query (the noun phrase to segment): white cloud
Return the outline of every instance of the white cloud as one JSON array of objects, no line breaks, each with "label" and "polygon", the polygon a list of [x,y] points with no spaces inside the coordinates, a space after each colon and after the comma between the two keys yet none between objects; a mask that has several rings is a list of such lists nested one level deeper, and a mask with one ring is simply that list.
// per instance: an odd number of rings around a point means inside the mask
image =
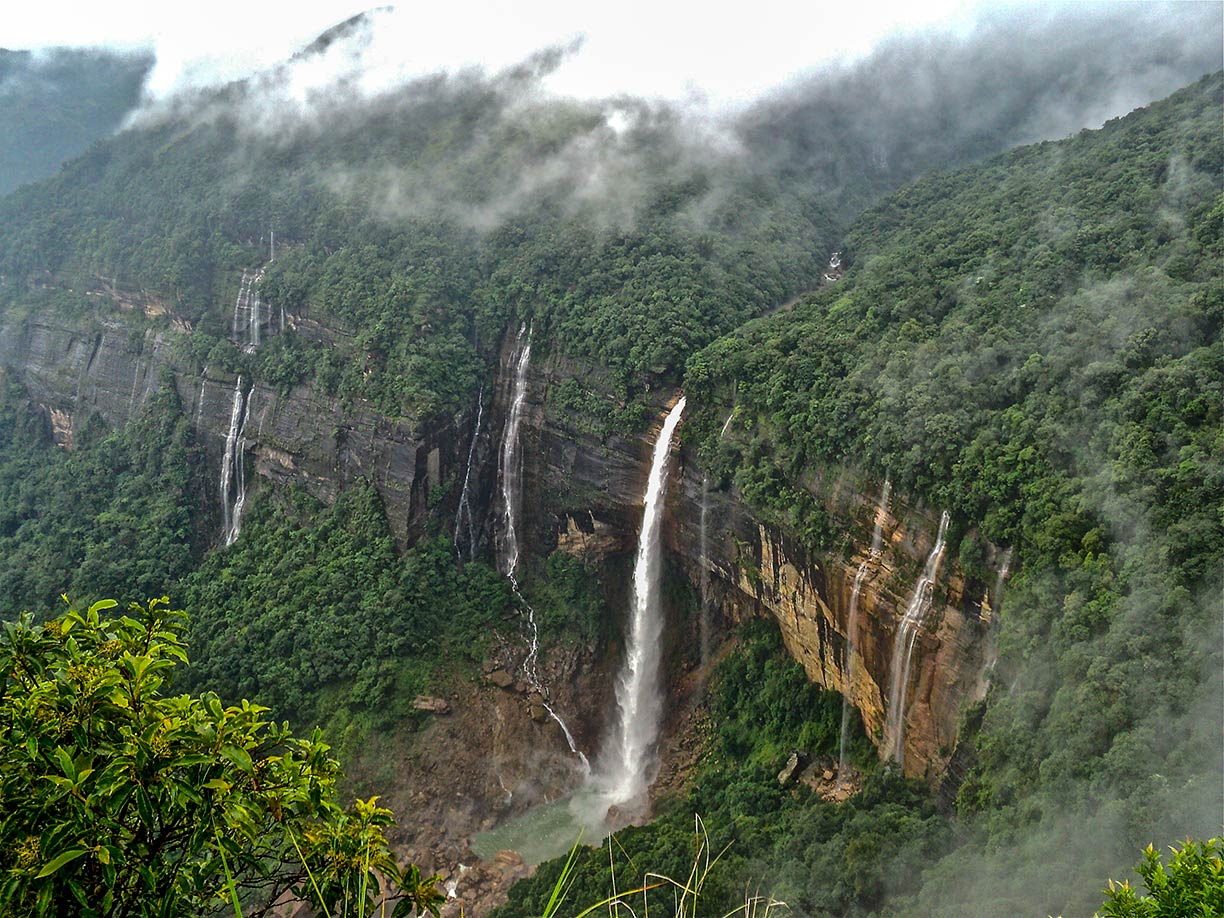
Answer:
[{"label": "white cloud", "polygon": [[[543,47],[566,44],[583,35],[583,45],[547,83],[551,90],[584,97],[603,97],[621,93],[673,99],[704,98],[717,105],[744,101],[796,74],[828,61],[858,57],[891,33],[936,24],[946,28],[965,27],[982,7],[966,0],[929,0],[923,4],[894,0],[864,0],[858,3],[782,0],[720,6],[704,1],[628,0],[618,3],[585,3],[562,0],[527,2],[476,0],[438,4],[416,1],[380,16],[380,28],[363,57],[363,84],[373,90],[414,75],[476,66],[495,73]],[[373,5],[367,0],[317,0],[259,3],[218,0],[205,4],[176,4],[146,0],[85,4],[75,0],[19,4],[6,11],[0,44],[13,48],[79,44],[155,48],[159,60],[149,88],[158,97],[183,86],[198,86],[240,78],[290,56],[325,29]]]}]

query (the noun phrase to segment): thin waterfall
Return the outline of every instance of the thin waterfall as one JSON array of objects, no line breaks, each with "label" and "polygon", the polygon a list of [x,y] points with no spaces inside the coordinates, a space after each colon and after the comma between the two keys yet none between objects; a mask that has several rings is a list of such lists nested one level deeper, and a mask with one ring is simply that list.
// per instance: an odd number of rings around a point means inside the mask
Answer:
[{"label": "thin waterfall", "polygon": [[251,279],[245,268],[242,273],[239,290],[235,304],[232,325],[232,340],[237,344],[240,339],[240,321],[242,310],[248,309]]},{"label": "thin waterfall", "polygon": [[461,529],[466,520],[468,548],[468,560],[474,560],[477,534],[469,498],[469,493],[473,460],[481,429],[483,413],[483,394],[484,388],[482,382],[478,394],[478,413],[469,449],[460,497],[457,509],[454,533],[454,542],[457,554],[461,557],[462,553],[460,545]]},{"label": "thin waterfall", "polygon": [[660,533],[666,494],[668,465],[674,434],[686,404],[683,396],[669,412],[655,444],[645,498],[645,507],[635,563],[630,624],[625,660],[616,687],[618,713],[605,775],[605,792],[608,804],[617,806],[639,799],[647,788],[654,748],[659,732],[662,709],[660,678],[663,620],[660,598],[662,557]]},{"label": "thin waterfall", "polygon": [[726,434],[732,422],[735,413],[733,408],[726,418],[719,434],[719,440],[721,440]]},{"label": "thin waterfall", "polygon": [[226,545],[231,544],[230,534],[232,529],[232,510],[230,497],[235,463],[235,455],[240,435],[240,427],[243,416],[242,378],[239,374],[234,388],[229,429],[227,436],[221,471],[220,486],[220,496],[223,515],[222,542]]},{"label": "thin waterfall", "polygon": [[1000,569],[999,569],[991,596],[991,603],[993,610],[997,611],[1001,605],[1001,597],[1004,584],[1009,575],[1013,551],[1012,547],[1008,547],[1003,554]]},{"label": "thin waterfall", "polygon": [[531,348],[529,327],[524,323],[518,332],[511,362],[514,372],[510,407],[503,436],[500,460],[500,475],[503,509],[502,527],[498,539],[497,565],[500,571],[516,583],[514,576],[519,554],[517,518],[521,497],[522,464],[519,449],[519,433],[524,412]]},{"label": "thin waterfall", "polygon": [[[519,556],[518,529],[518,514],[521,507],[522,466],[519,438],[527,391],[527,379],[531,348],[531,328],[524,323],[518,333],[511,359],[514,374],[511,393],[511,404],[503,434],[499,473],[503,506],[502,527],[496,538],[498,569],[507,577],[516,596],[525,610],[529,647],[523,666],[527,682],[540,695],[542,705],[550,716],[561,728],[571,752],[579,757],[585,770],[589,773],[589,761],[579,749],[568,726],[550,705],[536,665],[539,651],[538,626],[533,608],[522,595],[516,577]],[[470,473],[471,449],[468,456]]]},{"label": "thin waterfall", "polygon": [[253,350],[258,348],[261,342],[260,338],[261,332],[261,301],[258,293],[255,289],[250,294],[250,313],[249,340],[249,347]]},{"label": "thin waterfall", "polygon": [[876,509],[870,555],[862,561],[855,575],[848,613],[844,662],[845,684],[843,692],[843,705],[839,747],[839,758],[837,783],[840,788],[846,773],[846,750],[848,739],[851,707],[850,696],[853,684],[855,647],[858,630],[858,613],[861,591],[869,566],[877,563],[882,553],[883,526],[887,513],[891,490],[891,481],[886,479],[879,503]]},{"label": "thin waterfall", "polygon": [[234,477],[236,484],[236,494],[233,509],[230,515],[230,529],[226,536],[225,545],[231,545],[239,537],[242,516],[246,499],[245,465],[244,458],[248,443],[245,434],[251,411],[251,407],[254,400],[254,386],[246,397],[246,402],[238,432],[238,441],[237,450],[234,456]]},{"label": "thin waterfall", "polygon": [[202,428],[202,420],[204,403],[206,392],[207,372],[208,368],[206,365],[201,373],[200,384],[200,388],[197,402],[195,422],[195,429],[198,433]]},{"label": "thin waterfall", "polygon": [[904,757],[904,740],[905,710],[911,671],[913,652],[919,632],[929,605],[932,591],[945,548],[946,531],[950,520],[949,513],[945,510],[941,515],[936,542],[929,555],[905,613],[897,628],[893,648],[887,718],[885,730],[885,753],[895,761],[902,762]]}]

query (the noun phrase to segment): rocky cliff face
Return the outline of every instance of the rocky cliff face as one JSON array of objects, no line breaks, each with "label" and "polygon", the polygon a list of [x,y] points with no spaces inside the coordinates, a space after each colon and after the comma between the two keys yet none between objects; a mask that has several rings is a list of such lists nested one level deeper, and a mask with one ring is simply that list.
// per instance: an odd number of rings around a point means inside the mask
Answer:
[{"label": "rocky cliff face", "polygon": [[[788,648],[815,682],[849,695],[875,741],[882,740],[894,635],[937,528],[937,513],[895,497],[884,525],[884,552],[868,566],[861,594],[852,678],[843,663],[854,573],[868,554],[879,484],[853,478],[816,480],[812,488],[841,529],[855,534],[851,550],[839,557],[815,556],[788,534],[759,520],[734,491],[705,487],[694,457],[681,450],[674,462],[666,528],[667,544],[696,591],[704,584],[716,618],[724,624],[764,614],[777,620]],[[380,490],[397,540],[408,545],[429,516],[429,492],[445,483],[448,495],[436,512],[452,514],[471,454],[470,489],[477,549],[488,546],[497,517],[497,452],[509,399],[509,341],[505,342],[498,376],[486,390],[482,427],[475,431],[476,406],[459,420],[423,432],[361,404],[345,405],[304,385],[283,393],[258,381],[241,383],[250,405],[247,457],[255,488],[293,482],[328,503],[347,482],[366,477]],[[172,323],[155,330],[117,314],[88,321],[61,321],[47,315],[0,320],[0,364],[11,369],[45,409],[60,444],[71,447],[74,427],[86,413],[95,412],[110,424],[123,424],[136,413],[164,380],[173,383],[219,475],[238,380],[228,373],[196,370],[175,346],[189,329]],[[523,540],[528,553],[539,558],[559,549],[603,567],[611,608],[625,608],[624,581],[636,539],[655,428],[633,438],[596,436],[586,424],[557,408],[556,388],[578,378],[599,387],[599,371],[553,357],[531,367],[523,426],[524,488]],[[967,588],[964,576],[946,558],[915,653],[903,761],[907,773],[937,779],[955,747],[961,712],[981,694],[989,640],[980,587]],[[598,741],[600,697],[588,698],[577,733],[588,750]],[[700,551],[703,491],[706,504],[706,552]]]},{"label": "rocky cliff face", "polygon": [[[790,535],[761,521],[735,491],[705,488],[695,457],[682,448],[674,460],[666,527],[667,545],[697,594],[704,588],[716,618],[726,625],[753,615],[776,619],[788,649],[814,682],[846,694],[862,715],[867,731],[877,744],[882,743],[894,638],[938,529],[938,512],[895,498],[883,526],[884,542],[880,558],[868,564],[861,593],[853,663],[848,677],[845,653],[851,595],[858,566],[870,555],[871,535],[881,483],[843,477],[813,482],[813,490],[840,529],[854,534],[851,550],[843,557],[817,557]],[[636,438],[600,438],[585,432],[550,402],[549,394],[577,371],[555,359],[533,369],[524,426],[527,502],[534,509],[528,536],[534,554],[562,550],[602,565],[619,558],[623,570],[634,547],[656,426]],[[956,745],[962,711],[984,693],[983,673],[989,651],[989,615],[983,616],[984,589],[967,585],[964,575],[945,557],[915,651],[907,709],[903,760],[906,773],[938,781]],[[706,500],[706,552],[701,552],[702,495]]]},{"label": "rocky cliff face", "polygon": [[[47,410],[58,443],[71,447],[73,429],[86,414],[95,413],[111,425],[121,425],[136,415],[160,385],[172,383],[209,457],[209,467],[219,470],[229,430],[237,378],[229,372],[195,368],[176,346],[187,330],[174,324],[161,329],[130,323],[118,315],[76,322],[41,314],[29,317],[0,319],[0,364],[16,374],[34,401]],[[282,392],[258,381],[242,380],[241,387],[250,404],[245,461],[258,474],[248,477],[255,489],[268,484],[295,483],[329,504],[346,483],[365,477],[377,487],[385,502],[394,534],[402,545],[411,542],[426,518],[429,490],[453,474],[464,456],[454,424],[421,433],[402,420],[390,418],[363,404],[346,405],[305,385]]]}]

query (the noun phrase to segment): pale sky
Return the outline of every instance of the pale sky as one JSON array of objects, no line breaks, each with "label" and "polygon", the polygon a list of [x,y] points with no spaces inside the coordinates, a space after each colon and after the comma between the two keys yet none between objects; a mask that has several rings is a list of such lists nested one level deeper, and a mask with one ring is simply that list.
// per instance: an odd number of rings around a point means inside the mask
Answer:
[{"label": "pale sky", "polygon": [[[941,31],[965,31],[982,12],[1002,6],[977,0],[836,0],[762,0],[734,3],[655,0],[536,0],[530,2],[499,0],[415,1],[382,16],[376,44],[363,58],[362,66],[396,78],[475,65],[494,73],[544,47],[586,38],[582,47],[549,82],[552,89],[574,95],[601,97],[620,93],[669,98],[705,97],[714,105],[740,103],[821,63],[858,58],[889,34],[934,26]],[[149,87],[159,97],[178,87],[239,78],[287,57],[328,27],[374,5],[378,0],[244,0],[115,0],[35,0],[10,3],[0,17],[0,46],[13,49],[55,46],[155,47],[159,61]]]}]

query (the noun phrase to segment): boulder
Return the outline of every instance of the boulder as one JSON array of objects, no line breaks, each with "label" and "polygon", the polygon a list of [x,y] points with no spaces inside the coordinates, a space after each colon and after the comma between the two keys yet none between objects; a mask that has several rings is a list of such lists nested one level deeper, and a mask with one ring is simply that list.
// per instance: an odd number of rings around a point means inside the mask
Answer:
[{"label": "boulder", "polygon": [[444,699],[437,697],[423,695],[419,695],[414,698],[413,705],[414,710],[428,712],[440,715],[450,714],[451,710],[450,704]]},{"label": "boulder", "polygon": [[780,785],[785,786],[793,782],[802,767],[802,762],[800,754],[796,751],[792,751],[785,765],[778,775],[778,781]]},{"label": "boulder", "polygon": [[505,669],[498,669],[488,675],[488,680],[500,689],[510,689],[514,684],[514,679]]}]

